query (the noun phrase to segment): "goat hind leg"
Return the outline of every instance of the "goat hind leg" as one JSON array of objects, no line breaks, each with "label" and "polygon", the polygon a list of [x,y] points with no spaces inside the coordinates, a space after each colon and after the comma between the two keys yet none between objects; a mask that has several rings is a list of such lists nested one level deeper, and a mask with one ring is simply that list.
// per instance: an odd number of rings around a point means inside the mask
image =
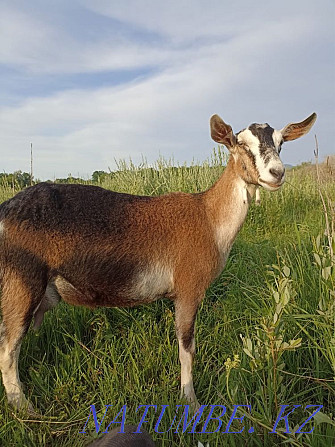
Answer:
[{"label": "goat hind leg", "polygon": [[25,285],[18,275],[10,274],[5,279],[1,297],[2,319],[0,326],[0,369],[2,373],[3,384],[6,391],[8,402],[12,407],[33,412],[33,408],[24,395],[21,382],[19,377],[18,364],[19,357],[22,340],[28,329],[33,316],[33,312],[37,302],[41,300],[44,292],[42,283],[37,287],[30,288]]},{"label": "goat hind leg", "polygon": [[10,330],[10,336],[8,336],[8,331],[3,321],[0,327],[1,340],[0,341],[0,367],[2,374],[3,385],[4,385],[6,391],[8,402],[12,407],[19,409],[28,409],[29,412],[34,410],[27,400],[23,392],[18,370],[18,362],[23,334],[22,328],[16,327],[16,331]]}]

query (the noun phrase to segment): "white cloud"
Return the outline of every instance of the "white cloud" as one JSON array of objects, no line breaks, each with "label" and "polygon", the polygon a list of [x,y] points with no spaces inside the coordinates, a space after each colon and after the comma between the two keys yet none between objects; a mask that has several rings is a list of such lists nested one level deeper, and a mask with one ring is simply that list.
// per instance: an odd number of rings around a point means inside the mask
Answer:
[{"label": "white cloud", "polygon": [[14,9],[9,8],[2,4],[0,7],[0,59],[2,64],[14,64],[18,62],[24,64],[28,64],[37,57],[39,58],[43,52],[44,40],[49,33],[41,23],[32,17]]},{"label": "white cloud", "polygon": [[81,36],[75,38],[66,30],[42,17],[16,9],[9,5],[3,4],[0,7],[0,63],[6,65],[20,67],[27,72],[36,74],[40,73],[51,74],[96,72],[104,70],[116,70],[134,68],[150,65],[156,65],[168,61],[173,55],[173,49],[155,47],[149,44],[145,44],[127,39],[121,35],[102,34],[98,41],[82,43]]},{"label": "white cloud", "polygon": [[[299,18],[304,19],[310,17],[324,16],[324,10],[317,1],[296,0],[293,2],[289,0],[284,0],[277,2],[258,1],[257,3],[246,1],[239,1],[228,3],[221,0],[213,0],[206,2],[199,0],[172,0],[163,2],[154,0],[129,0],[122,2],[112,2],[108,0],[80,0],[86,7],[96,12],[133,25],[142,28],[167,36],[175,42],[188,41],[203,37],[216,37],[240,35],[266,25],[275,25],[279,23],[288,21],[292,18]],[[328,8],[332,7],[331,0],[326,0]]]}]

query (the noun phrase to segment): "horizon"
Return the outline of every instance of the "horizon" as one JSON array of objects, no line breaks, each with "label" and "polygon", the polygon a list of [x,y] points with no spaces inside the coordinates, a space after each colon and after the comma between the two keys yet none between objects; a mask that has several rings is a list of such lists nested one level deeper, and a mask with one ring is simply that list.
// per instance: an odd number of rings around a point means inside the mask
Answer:
[{"label": "horizon", "polygon": [[[73,175],[72,173],[68,173],[66,177],[50,178],[41,179],[33,175],[33,183],[48,182],[54,182],[68,180],[70,179],[76,181],[90,182],[95,181],[93,178],[96,173],[100,173],[109,175],[124,171],[124,169],[117,169],[113,170],[107,169],[109,170],[95,170],[82,177],[78,175]],[[209,162],[209,167],[215,167],[215,164],[211,164],[208,159],[201,162],[193,160],[189,165],[181,162],[174,164],[167,165],[165,169],[174,168],[181,168],[201,167],[205,163]],[[285,169],[299,168],[308,165],[314,166],[316,163],[315,159],[313,160],[302,161],[301,163],[297,164],[284,163]],[[139,170],[152,169],[157,171],[161,168],[156,165],[159,160],[143,165],[143,160],[140,165],[134,165],[134,168]],[[0,172],[0,179],[6,176],[12,176],[16,174],[22,175],[26,174],[30,177],[30,172],[20,170],[16,170],[12,172]],[[331,167],[335,162],[335,154],[330,155],[326,155],[323,160],[317,162],[320,165],[325,165],[330,161]],[[226,164],[222,164],[222,167],[226,167]],[[131,159],[128,163],[132,163]],[[133,169],[131,166],[129,170]]]}]

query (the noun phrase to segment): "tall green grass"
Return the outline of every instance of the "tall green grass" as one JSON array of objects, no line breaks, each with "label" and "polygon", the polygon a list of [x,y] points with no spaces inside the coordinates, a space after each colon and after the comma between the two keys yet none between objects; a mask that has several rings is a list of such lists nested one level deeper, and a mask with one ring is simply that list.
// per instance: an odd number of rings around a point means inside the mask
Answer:
[{"label": "tall green grass", "polygon": [[[283,188],[275,193],[262,192],[261,207],[252,205],[247,220],[236,241],[224,271],[208,291],[197,317],[196,354],[194,369],[195,387],[200,404],[210,405],[219,404],[227,407],[220,433],[204,434],[175,433],[176,427],[167,432],[176,412],[176,406],[185,404],[179,397],[179,364],[172,303],[164,301],[132,309],[99,309],[95,311],[71,307],[63,303],[46,315],[43,325],[38,333],[29,332],[23,343],[20,360],[20,373],[28,398],[44,416],[34,421],[22,419],[8,408],[3,388],[0,384],[0,446],[82,446],[98,436],[91,418],[84,434],[80,434],[89,414],[89,406],[94,403],[101,419],[107,404],[112,405],[101,428],[102,432],[126,403],[127,407],[126,423],[138,424],[142,416],[134,412],[139,405],[157,404],[157,414],[150,410],[143,426],[151,433],[158,446],[197,446],[199,441],[206,446],[261,446],[286,445],[321,447],[335,445],[335,315],[334,303],[335,268],[325,234],[325,216],[313,168],[291,170]],[[171,191],[197,192],[208,188],[222,172],[225,156],[217,150],[208,162],[202,165],[174,166],[174,162],[161,159],[151,168],[144,162],[140,167],[121,161],[118,172],[106,179],[102,186],[108,189],[136,194],[158,195]],[[278,424],[276,435],[271,432],[280,408],[284,405],[301,405],[289,418],[291,431],[295,431],[312,412],[305,409],[306,405],[323,405],[321,412],[302,431],[309,431],[315,427],[311,434],[286,434],[284,421]],[[252,413],[247,412],[242,424],[235,420],[231,426],[231,432],[246,427],[241,434],[223,433],[236,404],[251,404]],[[321,188],[335,202],[335,180],[326,176]],[[170,406],[158,429],[167,433],[157,434],[154,428],[163,403]],[[14,193],[4,186],[0,191],[0,201],[5,200]],[[215,431],[218,423],[212,420],[207,430]],[[222,412],[218,407],[214,417]],[[252,425],[255,432],[248,433]]]}]

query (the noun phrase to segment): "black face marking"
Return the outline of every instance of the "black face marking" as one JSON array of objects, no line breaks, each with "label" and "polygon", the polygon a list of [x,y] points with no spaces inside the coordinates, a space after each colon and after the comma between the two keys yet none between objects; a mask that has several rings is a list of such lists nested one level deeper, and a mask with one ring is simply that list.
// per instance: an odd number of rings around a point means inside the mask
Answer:
[{"label": "black face marking", "polygon": [[247,149],[246,151],[246,155],[248,156],[251,161],[251,162],[255,168],[256,169],[257,169],[256,164],[256,160],[255,156],[251,151]]},{"label": "black face marking", "polygon": [[273,135],[274,129],[268,124],[267,123],[263,125],[254,123],[249,126],[249,130],[253,133],[253,135],[257,137],[262,145],[265,145],[269,147],[275,147],[272,135]]},{"label": "black face marking", "polygon": [[274,129],[268,124],[259,124],[253,123],[248,128],[252,133],[256,137],[257,137],[260,143],[259,147],[260,151],[260,155],[263,159],[266,166],[270,161],[272,157],[273,150],[276,150],[275,145],[273,139],[273,135]]}]

